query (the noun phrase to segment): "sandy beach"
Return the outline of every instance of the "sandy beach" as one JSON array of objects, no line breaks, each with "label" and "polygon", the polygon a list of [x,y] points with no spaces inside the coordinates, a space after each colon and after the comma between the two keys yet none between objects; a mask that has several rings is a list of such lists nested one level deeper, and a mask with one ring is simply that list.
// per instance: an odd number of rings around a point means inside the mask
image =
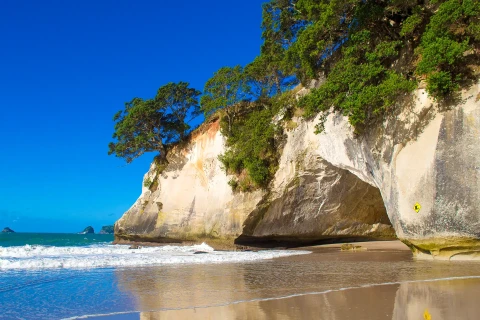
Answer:
[{"label": "sandy beach", "polygon": [[[218,274],[214,277],[201,267],[191,269],[192,274],[178,283],[174,281],[166,286],[155,281],[159,274],[145,278],[141,273],[118,273],[120,283],[137,298],[137,308],[143,312],[127,313],[98,317],[94,319],[291,319],[371,319],[402,319],[477,319],[480,309],[477,298],[480,293],[480,264],[469,262],[427,262],[414,260],[409,249],[400,241],[355,243],[363,249],[356,251],[341,251],[339,244],[300,248],[313,253],[275,259],[269,262],[243,266],[217,265]],[[171,309],[168,301],[184,295],[187,302]],[[171,273],[165,276],[172,277]]]},{"label": "sandy beach", "polygon": [[347,319],[368,320],[393,319],[397,320],[410,319],[425,319],[424,317],[430,315],[431,319],[478,319],[480,308],[476,302],[476,298],[480,292],[480,279],[440,281],[421,283],[409,283],[359,288],[274,300],[247,302],[222,307],[204,308],[157,312],[148,312],[130,316],[144,320],[167,319],[319,319],[340,320]]}]

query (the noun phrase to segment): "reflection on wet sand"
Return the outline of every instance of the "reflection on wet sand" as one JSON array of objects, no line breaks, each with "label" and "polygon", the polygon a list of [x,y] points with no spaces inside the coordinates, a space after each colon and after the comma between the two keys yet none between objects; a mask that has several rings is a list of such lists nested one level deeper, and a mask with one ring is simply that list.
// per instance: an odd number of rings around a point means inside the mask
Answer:
[{"label": "reflection on wet sand", "polygon": [[430,315],[432,320],[441,319],[480,319],[480,305],[477,300],[480,295],[480,279],[466,279],[462,280],[457,280],[401,284],[396,296],[395,303],[394,315],[393,319],[398,320],[403,319],[408,320],[419,319],[419,315],[423,315],[427,309]]},{"label": "reflection on wet sand", "polygon": [[[354,253],[342,253],[335,249],[320,249],[310,255],[285,258],[253,263],[205,265],[135,269],[119,269],[115,271],[119,288],[134,297],[137,310],[142,312],[134,317],[147,320],[162,319],[329,319],[333,320],[354,319],[422,319],[427,308],[432,320],[445,319],[477,319],[480,307],[476,300],[480,291],[480,279],[470,279],[428,282],[417,282],[423,280],[452,277],[480,276],[480,263],[436,262],[413,261],[408,251],[385,250]],[[388,285],[363,286],[383,283],[401,283]],[[297,296],[281,299],[267,299],[291,295]]]},{"label": "reflection on wet sand", "polygon": [[248,291],[245,287],[243,268],[235,268],[233,264],[221,265],[205,265],[137,269],[125,269],[116,271],[117,278],[120,290],[127,291],[136,299],[138,310],[156,310],[176,308],[189,308],[195,306],[208,306],[214,302],[218,305],[226,304],[241,297],[247,297],[242,294]]},{"label": "reflection on wet sand", "polygon": [[276,300],[247,302],[220,307],[214,307],[141,313],[139,318],[143,320],[194,319],[286,319],[367,320],[387,319],[398,320],[411,320],[424,319],[425,314],[430,315],[432,320],[443,319],[453,319],[472,320],[477,319],[480,312],[480,306],[477,301],[480,290],[480,280],[475,279],[430,282],[406,283],[399,285],[389,285],[352,289],[321,294],[296,297]]}]

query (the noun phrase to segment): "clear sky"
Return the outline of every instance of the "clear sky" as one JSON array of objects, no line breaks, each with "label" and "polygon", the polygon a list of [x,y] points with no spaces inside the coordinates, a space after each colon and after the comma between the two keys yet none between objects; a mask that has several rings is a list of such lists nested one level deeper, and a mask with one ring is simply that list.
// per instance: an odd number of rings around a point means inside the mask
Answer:
[{"label": "clear sky", "polygon": [[141,192],[143,175],[148,169],[154,154],[148,154],[128,165],[120,159],[106,155],[113,131],[113,114],[134,97],[152,98],[159,87],[169,82],[185,81],[201,91],[205,83],[221,66],[245,65],[258,55],[261,42],[261,4],[266,0],[227,1],[223,0],[144,1],[124,0],[1,0],[0,6],[0,228],[8,226],[18,232],[76,232],[91,224],[97,231],[103,225],[113,224],[134,202]]}]

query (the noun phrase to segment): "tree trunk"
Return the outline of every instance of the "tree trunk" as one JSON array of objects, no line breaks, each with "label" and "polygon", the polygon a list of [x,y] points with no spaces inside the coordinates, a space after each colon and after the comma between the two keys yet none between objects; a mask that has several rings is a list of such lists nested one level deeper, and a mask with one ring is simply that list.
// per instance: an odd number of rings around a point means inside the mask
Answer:
[{"label": "tree trunk", "polygon": [[226,114],[228,121],[228,134],[230,137],[232,130],[232,117],[228,111],[226,109]]},{"label": "tree trunk", "polygon": [[157,165],[158,164],[159,164],[163,165],[168,164],[167,155],[167,149],[166,149],[164,144],[162,143],[159,147],[159,154],[156,158]]}]

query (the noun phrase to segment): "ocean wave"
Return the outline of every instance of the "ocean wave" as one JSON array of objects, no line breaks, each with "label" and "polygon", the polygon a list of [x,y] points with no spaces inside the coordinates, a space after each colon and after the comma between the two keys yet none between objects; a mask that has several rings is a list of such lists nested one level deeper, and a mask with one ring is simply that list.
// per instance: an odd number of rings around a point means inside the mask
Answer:
[{"label": "ocean wave", "polygon": [[173,246],[143,247],[140,249],[128,249],[131,247],[124,245],[100,245],[82,246],[61,247],[53,246],[29,245],[14,247],[10,247],[0,248],[0,258],[23,258],[45,256],[54,256],[87,255],[98,255],[119,254],[144,253],[179,252],[194,252],[198,251],[209,252],[214,252],[213,248],[204,243],[200,245],[188,246]]},{"label": "ocean wave", "polygon": [[[0,248],[0,270],[21,269],[86,268],[126,267],[139,266],[146,266],[176,264],[215,263],[243,262],[275,258],[285,256],[310,253],[306,251],[284,251],[272,250],[253,252],[242,252],[216,251],[204,243],[200,245],[188,246],[175,246],[143,247],[139,249],[131,249],[127,246],[103,245],[94,245],[86,247],[64,247],[30,246]],[[199,251],[207,254],[194,254]]]}]

